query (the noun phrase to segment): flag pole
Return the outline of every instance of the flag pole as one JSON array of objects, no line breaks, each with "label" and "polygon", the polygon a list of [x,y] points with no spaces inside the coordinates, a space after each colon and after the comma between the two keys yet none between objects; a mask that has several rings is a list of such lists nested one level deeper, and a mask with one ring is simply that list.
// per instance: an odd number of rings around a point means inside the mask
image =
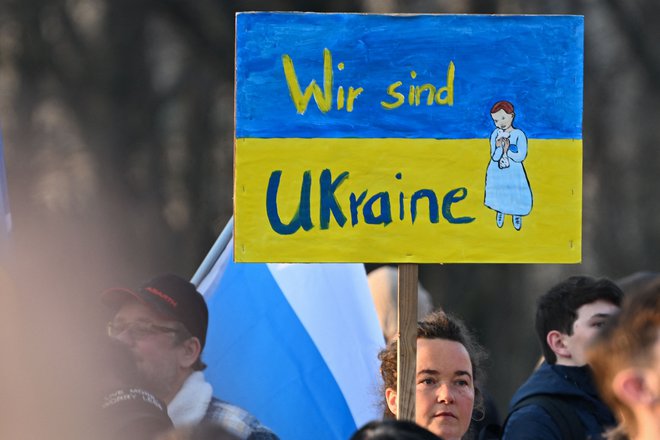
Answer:
[{"label": "flag pole", "polygon": [[190,281],[197,287],[209,272],[226,247],[232,237],[234,220],[232,215],[228,221],[212,247],[202,262]]}]

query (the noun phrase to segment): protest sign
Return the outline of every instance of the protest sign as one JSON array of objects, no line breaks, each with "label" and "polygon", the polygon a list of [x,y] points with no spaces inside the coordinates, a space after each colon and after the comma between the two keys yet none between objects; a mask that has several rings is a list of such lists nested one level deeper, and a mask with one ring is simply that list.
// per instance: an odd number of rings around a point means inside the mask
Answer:
[{"label": "protest sign", "polygon": [[286,262],[395,262],[399,263],[470,262],[580,262],[581,254],[583,17],[573,16],[391,15],[289,13],[242,13],[237,15],[236,50],[235,217],[235,261]]}]

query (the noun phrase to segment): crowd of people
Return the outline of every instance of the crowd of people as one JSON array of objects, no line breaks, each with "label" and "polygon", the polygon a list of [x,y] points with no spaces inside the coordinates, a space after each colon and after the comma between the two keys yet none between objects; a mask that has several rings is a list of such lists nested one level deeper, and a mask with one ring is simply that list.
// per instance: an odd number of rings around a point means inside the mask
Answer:
[{"label": "crowd of people", "polygon": [[[512,397],[506,417],[500,419],[483,388],[483,363],[487,354],[464,323],[452,314],[430,308],[428,298],[421,302],[417,330],[414,421],[397,420],[397,339],[391,325],[383,325],[384,336],[389,342],[379,355],[383,384],[382,397],[383,419],[361,426],[349,440],[430,439],[615,439],[643,440],[660,438],[660,276],[645,274],[616,282],[579,275],[559,282],[537,300],[535,327],[543,355],[536,369]],[[107,326],[108,342],[103,354],[110,357],[113,374],[109,375],[101,397],[103,440],[189,440],[228,439],[271,440],[279,437],[248,412],[219,398],[204,376],[202,357],[208,324],[208,310],[203,297],[192,283],[175,275],[161,275],[134,289],[124,288],[103,291],[102,301],[113,314]],[[384,309],[391,315],[392,295],[383,300],[371,285],[382,323],[396,321],[396,315],[382,318]]]}]

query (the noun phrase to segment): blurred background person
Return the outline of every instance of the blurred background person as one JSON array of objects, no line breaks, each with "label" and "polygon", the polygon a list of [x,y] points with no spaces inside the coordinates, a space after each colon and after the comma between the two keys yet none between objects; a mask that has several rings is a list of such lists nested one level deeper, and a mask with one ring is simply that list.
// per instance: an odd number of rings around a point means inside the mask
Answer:
[{"label": "blurred background person", "polygon": [[[398,305],[397,301],[398,293],[398,269],[392,266],[382,266],[368,273],[368,283],[386,343],[391,342],[396,337],[398,330]],[[428,314],[432,312],[434,308],[430,294],[420,283],[418,283],[417,318],[421,319]]]},{"label": "blurred background person", "polygon": [[132,354],[126,346],[106,338],[98,343],[96,349],[98,356],[95,360],[98,375],[95,384],[98,392],[95,404],[98,409],[96,429],[92,437],[103,440],[154,440],[157,435],[173,428],[173,424],[167,413],[167,408],[165,403],[154,395],[139,373]]},{"label": "blurred background person", "polygon": [[350,440],[439,440],[440,438],[413,422],[404,420],[382,420],[380,421],[373,421],[368,423],[354,433]]},{"label": "blurred background person", "polygon": [[141,375],[153,390],[155,395],[167,404],[167,411],[175,427],[211,423],[219,424],[242,439],[257,440],[277,440],[277,436],[264,426],[251,414],[245,410],[215,397],[212,385],[206,381],[203,371],[206,367],[201,358],[205,344],[208,324],[208,309],[204,298],[192,283],[176,275],[164,274],[155,277],[136,289],[116,288],[105,291],[102,295],[102,301],[114,311],[115,315],[108,324],[108,335],[130,349]]},{"label": "blurred background person", "polygon": [[610,439],[650,440],[660,438],[660,284],[654,283],[626,298],[620,313],[607,323],[600,334],[593,340],[587,350],[587,356],[603,398],[614,411],[620,425],[610,435]]},{"label": "blurred background person", "polygon": [[660,291],[660,273],[653,271],[638,271],[616,280],[616,284],[623,290],[627,297],[639,293],[644,293],[650,290]]}]

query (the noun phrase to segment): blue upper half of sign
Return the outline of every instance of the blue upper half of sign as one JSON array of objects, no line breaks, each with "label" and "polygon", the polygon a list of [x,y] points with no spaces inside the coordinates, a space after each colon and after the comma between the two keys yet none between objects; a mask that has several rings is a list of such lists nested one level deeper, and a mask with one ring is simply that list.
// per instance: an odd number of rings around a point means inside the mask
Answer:
[{"label": "blue upper half of sign", "polygon": [[490,112],[494,103],[505,100],[513,104],[515,115],[514,126],[523,130],[529,138],[582,139],[584,21],[582,16],[415,15],[322,14],[314,13],[239,13],[236,19],[236,138],[419,138],[462,139],[488,137],[495,127]]}]

